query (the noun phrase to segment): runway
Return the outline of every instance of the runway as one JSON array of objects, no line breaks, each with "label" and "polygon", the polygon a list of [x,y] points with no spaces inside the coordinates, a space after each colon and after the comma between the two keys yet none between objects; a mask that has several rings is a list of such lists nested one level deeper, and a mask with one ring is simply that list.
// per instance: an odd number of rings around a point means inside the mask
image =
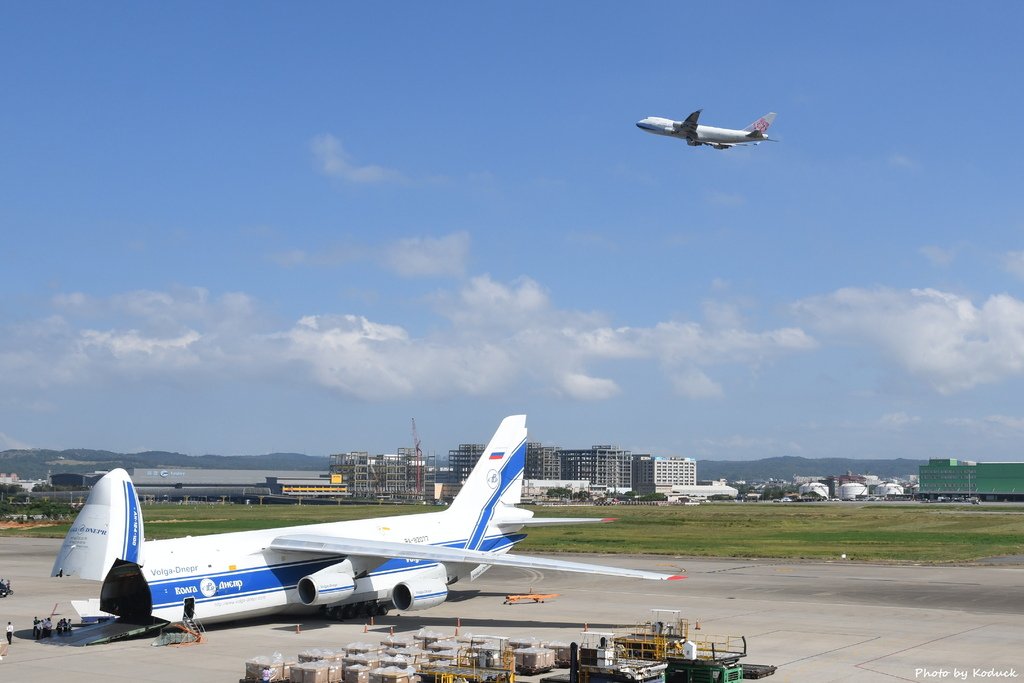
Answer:
[{"label": "runway", "polygon": [[[152,638],[85,648],[32,641],[31,626],[33,616],[76,617],[68,600],[98,596],[99,583],[48,576],[59,540],[0,538],[0,577],[10,577],[15,595],[0,600],[0,623],[14,622],[15,640],[0,665],[0,679],[15,681],[236,681],[243,676],[245,659],[278,651],[287,656],[312,647],[340,647],[355,641],[376,640],[389,632],[408,633],[423,627],[452,634],[460,618],[461,631],[577,641],[581,629],[605,630],[649,619],[651,608],[676,609],[705,633],[747,637],[749,662],[778,666],[772,681],[857,681],[1024,680],[1024,566],[1012,564],[976,566],[888,566],[839,563],[697,559],[661,557],[580,556],[579,560],[669,572],[684,571],[690,578],[675,582],[657,582],[495,568],[473,583],[453,585],[449,602],[427,611],[380,617],[374,626],[286,616],[211,627],[205,644],[178,648],[151,648]],[[504,595],[533,590],[562,595],[544,604],[503,605]]]}]

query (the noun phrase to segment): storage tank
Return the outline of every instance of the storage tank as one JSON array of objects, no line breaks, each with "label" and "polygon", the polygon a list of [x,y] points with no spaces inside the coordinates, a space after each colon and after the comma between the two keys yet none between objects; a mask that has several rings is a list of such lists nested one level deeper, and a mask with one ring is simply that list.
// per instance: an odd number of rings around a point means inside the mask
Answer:
[{"label": "storage tank", "polygon": [[859,496],[866,496],[868,492],[867,488],[863,483],[850,482],[840,485],[839,496],[842,500],[854,500]]},{"label": "storage tank", "polygon": [[902,486],[896,483],[890,482],[884,482],[876,487],[874,492],[876,496],[884,497],[887,496],[901,496],[905,494]]},{"label": "storage tank", "polygon": [[807,497],[811,497],[815,496],[826,499],[829,497],[828,487],[824,484],[820,482],[810,482],[801,485],[799,488],[799,495]]}]

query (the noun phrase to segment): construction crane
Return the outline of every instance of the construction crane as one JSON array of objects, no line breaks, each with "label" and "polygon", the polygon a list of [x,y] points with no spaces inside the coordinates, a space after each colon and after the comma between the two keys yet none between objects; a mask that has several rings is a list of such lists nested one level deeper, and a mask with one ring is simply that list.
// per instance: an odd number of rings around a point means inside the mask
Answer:
[{"label": "construction crane", "polygon": [[414,465],[416,473],[416,493],[422,498],[424,494],[423,487],[423,468],[424,464],[422,459],[421,442],[416,427],[415,418],[411,418],[411,427],[414,446]]}]

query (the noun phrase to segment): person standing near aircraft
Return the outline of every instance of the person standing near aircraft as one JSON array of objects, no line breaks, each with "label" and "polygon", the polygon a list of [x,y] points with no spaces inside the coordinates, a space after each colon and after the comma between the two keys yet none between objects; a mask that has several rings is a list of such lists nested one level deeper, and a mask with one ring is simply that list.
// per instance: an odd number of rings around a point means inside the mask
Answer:
[{"label": "person standing near aircraft", "polygon": [[14,629],[11,621],[8,622],[6,629],[6,633],[7,641],[8,645],[12,644],[13,635]]}]

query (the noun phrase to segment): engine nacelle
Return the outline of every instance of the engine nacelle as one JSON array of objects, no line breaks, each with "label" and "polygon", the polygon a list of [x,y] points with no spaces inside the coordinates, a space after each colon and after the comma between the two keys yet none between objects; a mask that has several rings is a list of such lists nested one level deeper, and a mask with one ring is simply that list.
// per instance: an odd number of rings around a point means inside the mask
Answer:
[{"label": "engine nacelle", "polygon": [[398,583],[392,590],[392,599],[396,608],[401,611],[417,611],[436,606],[444,602],[448,596],[447,583],[447,573],[443,565],[438,565],[437,569],[433,574]]},{"label": "engine nacelle", "polygon": [[350,560],[346,560],[301,578],[298,582],[297,590],[300,601],[305,605],[323,605],[335,603],[343,600],[355,592],[354,573]]}]

